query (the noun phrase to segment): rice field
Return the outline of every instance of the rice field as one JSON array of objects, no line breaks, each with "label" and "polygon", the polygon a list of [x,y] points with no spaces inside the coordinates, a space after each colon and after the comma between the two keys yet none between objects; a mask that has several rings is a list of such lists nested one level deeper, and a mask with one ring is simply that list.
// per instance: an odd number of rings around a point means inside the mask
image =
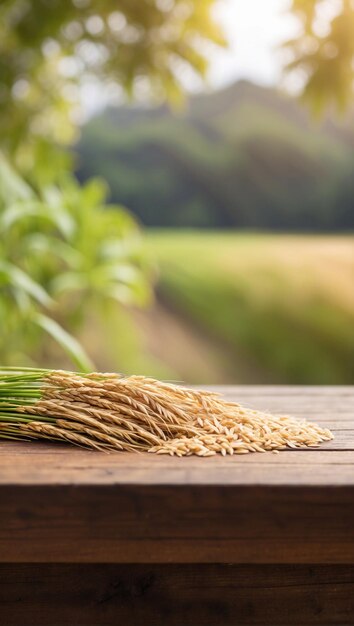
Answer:
[{"label": "rice field", "polygon": [[146,251],[156,266],[158,299],[167,307],[223,349],[228,356],[230,379],[237,382],[244,363],[247,369],[253,363],[254,375],[250,374],[248,382],[266,382],[314,384],[354,384],[354,236],[329,236],[170,231],[150,231],[146,238]]}]

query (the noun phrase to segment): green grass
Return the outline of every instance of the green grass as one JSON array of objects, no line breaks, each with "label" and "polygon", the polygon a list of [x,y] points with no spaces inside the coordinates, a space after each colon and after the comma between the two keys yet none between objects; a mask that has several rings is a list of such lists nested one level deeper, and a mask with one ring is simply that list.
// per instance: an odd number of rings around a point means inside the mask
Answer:
[{"label": "green grass", "polygon": [[312,384],[349,384],[354,382],[354,236],[314,236],[247,234],[210,232],[162,231],[149,231],[146,244],[149,254],[158,261],[159,273],[159,290],[163,298],[181,315],[188,318],[206,333],[236,355],[247,354],[278,382]]}]

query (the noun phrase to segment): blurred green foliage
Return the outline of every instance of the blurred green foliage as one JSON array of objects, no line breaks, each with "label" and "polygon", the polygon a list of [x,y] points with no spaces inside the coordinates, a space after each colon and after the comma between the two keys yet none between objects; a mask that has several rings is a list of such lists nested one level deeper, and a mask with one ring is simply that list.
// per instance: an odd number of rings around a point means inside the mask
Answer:
[{"label": "blurred green foliage", "polygon": [[290,59],[287,66],[287,72],[294,75],[304,83],[303,98],[311,107],[316,114],[322,113],[327,106],[334,103],[341,112],[352,102],[353,96],[354,74],[354,4],[352,0],[329,1],[325,0],[292,0],[290,11],[297,17],[300,27],[299,34],[285,44],[285,48],[290,54]]},{"label": "blurred green foliage", "polygon": [[14,172],[3,156],[0,161],[0,230],[2,235],[0,243],[0,315],[2,331],[0,341],[1,362],[11,364],[45,362],[48,352],[48,334],[61,346],[80,369],[89,369],[92,364],[78,342],[68,331],[76,332],[81,326],[87,315],[96,313],[101,323],[105,320],[105,308],[113,301],[123,304],[145,304],[150,294],[140,254],[140,234],[134,221],[127,212],[119,207],[105,204],[106,188],[100,181],[92,180],[81,188],[71,177],[63,178],[61,184],[43,187],[37,192]]},{"label": "blurred green foliage", "polygon": [[[181,78],[184,68],[205,76],[207,44],[224,45],[224,39],[212,16],[213,0],[2,0],[0,7],[0,315],[1,327],[0,358],[3,363],[45,363],[48,358],[47,334],[53,338],[82,369],[92,365],[74,336],[92,311],[102,323],[111,303],[144,303],[149,297],[149,273],[141,256],[138,227],[125,210],[105,203],[107,190],[95,180],[80,187],[72,175],[72,158],[64,148],[76,138],[82,91],[89,84],[102,88],[117,85],[131,97],[144,93],[157,100],[167,97],[178,104],[182,96]],[[128,190],[125,199],[129,206],[132,190],[137,187],[154,224],[156,210],[168,212],[163,204],[172,183],[177,192],[177,223],[182,224],[188,219],[200,225],[220,225],[214,209],[217,204],[224,225],[245,225],[250,216],[251,222],[258,225],[257,203],[263,202],[272,227],[278,226],[288,188],[300,187],[298,175],[286,180],[284,189],[270,190],[263,168],[269,164],[269,138],[263,137],[262,152],[256,151],[258,165],[255,169],[254,146],[249,140],[242,144],[242,155],[236,154],[234,163],[233,132],[225,150],[219,139],[228,124],[222,109],[215,126],[210,127],[202,117],[188,126],[189,139],[186,143],[179,123],[153,124],[152,135],[148,124],[142,132],[146,148],[137,169],[131,164],[132,144],[140,140],[139,128],[133,138],[122,135],[121,155],[125,165],[108,158],[106,162],[108,176],[120,190]],[[288,71],[303,70],[306,80],[305,94],[319,111],[333,97],[341,107],[350,97],[353,80],[353,2],[343,0],[324,34],[318,31],[316,10],[324,4],[324,0],[293,0],[293,8],[304,28],[298,39],[287,45],[293,56]],[[332,223],[326,197],[317,194],[323,180],[329,181],[341,158],[328,142],[324,159],[314,178],[307,178],[300,197],[304,215],[311,204],[323,201],[326,226]],[[277,164],[289,157],[294,172],[310,170],[314,163],[311,145],[299,151],[299,140],[291,134],[292,152],[284,152],[283,137],[271,144]],[[235,180],[241,196],[235,220],[231,179]],[[286,206],[286,219],[294,220],[294,202]],[[98,172],[97,147],[91,143],[92,161]],[[344,216],[339,225],[346,223],[348,201],[344,191]],[[200,188],[197,195],[189,192],[196,180]],[[333,193],[326,181],[324,195]]]},{"label": "blurred green foliage", "polygon": [[106,186],[93,179],[80,188],[72,173],[72,159],[64,147],[76,137],[82,91],[92,80],[99,90],[112,82],[133,97],[143,83],[157,97],[178,100],[181,94],[179,75],[181,68],[186,67],[203,76],[206,69],[205,55],[199,52],[201,41],[222,44],[223,38],[212,18],[213,0],[35,0],[2,0],[0,8],[0,318],[2,331],[0,342],[0,360],[4,363],[47,363],[49,356],[46,335],[50,335],[70,356],[79,368],[86,369],[93,366],[73,334],[77,335],[89,316],[106,325],[111,302],[142,304],[150,297],[149,275],[141,255],[139,230],[132,217],[120,207],[106,205]]},{"label": "blurred green foliage", "polygon": [[208,65],[200,42],[223,44],[222,34],[212,17],[213,0],[64,0],[2,0],[0,7],[0,135],[2,149],[14,154],[23,168],[28,161],[28,150],[32,147],[36,155],[38,139],[61,144],[72,140],[75,130],[75,118],[70,118],[71,109],[80,100],[80,88],[87,80],[99,79],[98,89],[110,82],[120,86],[133,96],[145,81],[154,97],[176,99],[181,97],[180,70],[186,67],[203,76]]},{"label": "blurred green foliage", "polygon": [[269,88],[261,87],[244,80],[219,91],[191,97],[184,113],[177,115],[163,107],[156,109],[120,107],[108,110],[89,121],[83,129],[82,138],[77,148],[79,155],[78,175],[83,181],[95,173],[104,175],[110,186],[113,200],[127,204],[145,225],[165,227],[232,227],[285,230],[308,230],[339,231],[354,227],[353,199],[354,195],[354,132],[353,117],[342,123],[329,118],[321,124],[314,124],[307,112],[296,100]]}]

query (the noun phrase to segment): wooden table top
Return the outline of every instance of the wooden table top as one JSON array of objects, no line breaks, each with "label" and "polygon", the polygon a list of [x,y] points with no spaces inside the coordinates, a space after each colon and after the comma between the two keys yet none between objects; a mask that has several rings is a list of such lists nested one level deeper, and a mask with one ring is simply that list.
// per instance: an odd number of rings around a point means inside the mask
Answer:
[{"label": "wooden table top", "polygon": [[335,436],[334,440],[323,444],[318,449],[286,450],[276,455],[272,453],[223,457],[219,455],[207,458],[191,457],[181,458],[150,454],[106,453],[81,449],[62,444],[0,442],[0,485],[123,485],[127,484],[156,485],[305,485],[354,485],[354,387],[305,387],[241,386],[235,387],[213,387],[228,398],[254,408],[281,414],[287,413],[302,418],[307,418],[331,429]]},{"label": "wooden table top", "polygon": [[57,444],[0,442],[0,561],[121,562],[284,562],[354,562],[354,387],[241,386],[215,388],[231,399],[258,409],[306,418],[331,428],[336,438],[315,450],[305,449],[227,457],[198,457],[176,458],[163,455],[116,453],[106,454]]}]

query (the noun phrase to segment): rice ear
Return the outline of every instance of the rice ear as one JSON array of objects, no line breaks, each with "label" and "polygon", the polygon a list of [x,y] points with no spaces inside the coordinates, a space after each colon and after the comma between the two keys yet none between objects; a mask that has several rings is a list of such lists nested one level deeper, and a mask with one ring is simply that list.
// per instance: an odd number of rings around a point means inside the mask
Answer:
[{"label": "rice ear", "polygon": [[314,447],[333,438],[332,432],[304,420],[298,420],[289,416],[275,416],[243,407],[236,403],[226,401],[219,395],[213,392],[190,389],[139,376],[126,377],[109,373],[94,373],[87,375],[57,370],[27,370],[0,368],[0,438],[29,438],[60,440],[81,446],[104,450],[147,451],[152,453],[184,456],[193,454],[199,456],[246,454],[250,452],[278,451],[287,448]]}]

